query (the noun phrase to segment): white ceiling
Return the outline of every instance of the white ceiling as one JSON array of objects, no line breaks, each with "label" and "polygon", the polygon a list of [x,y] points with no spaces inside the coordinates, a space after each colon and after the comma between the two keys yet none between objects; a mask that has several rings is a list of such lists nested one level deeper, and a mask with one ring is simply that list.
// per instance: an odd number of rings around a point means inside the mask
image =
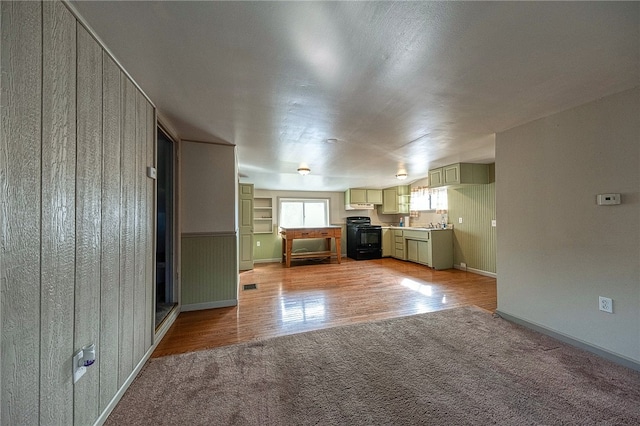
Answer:
[{"label": "white ceiling", "polygon": [[[638,2],[249,2],[85,1],[71,3],[156,105],[161,117],[185,140],[222,141],[237,145],[241,181],[266,189],[335,191],[353,187],[381,188],[399,184],[394,175],[403,168],[410,174],[407,182],[426,177],[428,169],[460,161],[493,162],[495,133],[640,84],[640,7]],[[309,166],[312,174],[302,177],[295,172],[302,162]]]}]

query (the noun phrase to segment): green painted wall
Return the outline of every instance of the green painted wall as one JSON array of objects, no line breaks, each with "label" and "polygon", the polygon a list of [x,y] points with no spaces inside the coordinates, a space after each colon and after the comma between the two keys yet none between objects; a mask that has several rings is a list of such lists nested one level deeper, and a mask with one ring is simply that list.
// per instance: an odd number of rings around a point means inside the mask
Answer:
[{"label": "green painted wall", "polygon": [[[448,189],[449,222],[454,224],[454,264],[458,265],[462,262],[466,263],[467,267],[496,274],[496,227],[491,227],[491,221],[496,218],[495,195],[495,182],[485,185],[475,185]],[[458,223],[459,217],[463,217],[463,224]]]},{"label": "green painted wall", "polygon": [[[277,259],[281,257],[281,245],[279,236],[276,225],[274,225],[272,234],[254,234],[254,246],[253,251],[254,257],[254,261]],[[258,241],[261,246],[258,246]]]},{"label": "green painted wall", "polygon": [[[258,262],[263,261],[281,259],[282,248],[280,236],[278,232],[278,227],[274,225],[274,231],[270,234],[254,234],[254,261]],[[324,239],[313,239],[311,240],[294,240],[293,247],[293,252],[300,251],[320,251],[324,250]],[[342,237],[341,239],[342,253],[346,253],[346,227],[342,225]],[[335,250],[334,242],[332,239],[332,250]],[[260,241],[260,246],[256,245]]]},{"label": "green painted wall", "polygon": [[237,239],[235,234],[205,235],[195,235],[183,234],[181,239],[182,261],[182,278],[181,301],[184,310],[195,308],[226,306],[237,304],[238,265],[237,260]]}]

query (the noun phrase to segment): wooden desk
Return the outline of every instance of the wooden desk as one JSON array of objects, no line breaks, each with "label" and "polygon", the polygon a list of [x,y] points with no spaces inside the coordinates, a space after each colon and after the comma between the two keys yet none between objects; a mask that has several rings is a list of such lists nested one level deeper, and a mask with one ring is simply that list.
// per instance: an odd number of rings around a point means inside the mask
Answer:
[{"label": "wooden desk", "polygon": [[[337,262],[341,264],[341,232],[342,230],[340,226],[328,226],[330,227],[308,228],[280,228],[280,233],[282,240],[282,260],[289,268],[292,259],[307,258],[332,257],[331,244],[332,237],[335,242]],[[325,239],[325,251],[298,253],[292,253],[293,239],[318,239],[320,238]]]}]

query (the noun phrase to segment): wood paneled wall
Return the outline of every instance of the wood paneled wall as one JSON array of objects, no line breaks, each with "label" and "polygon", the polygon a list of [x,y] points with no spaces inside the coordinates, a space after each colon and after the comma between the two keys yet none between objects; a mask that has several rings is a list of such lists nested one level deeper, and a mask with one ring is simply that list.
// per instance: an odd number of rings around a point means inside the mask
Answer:
[{"label": "wood paneled wall", "polygon": [[186,311],[218,307],[235,306],[238,302],[238,272],[237,237],[236,233],[220,234],[182,234],[181,239],[182,267],[182,280],[181,295],[182,311]]},{"label": "wood paneled wall", "polygon": [[[496,266],[496,227],[491,227],[491,220],[496,219],[495,195],[495,182],[484,185],[474,185],[450,189],[448,191],[449,221],[454,224],[454,264],[458,265],[462,262],[466,263],[468,268],[482,272],[497,273]],[[458,217],[463,217],[463,224],[458,223]]]},{"label": "wood paneled wall", "polygon": [[[0,424],[93,424],[105,410],[153,344],[153,306],[155,183],[146,177],[146,167],[155,164],[155,109],[62,2],[4,2],[0,3],[1,58],[0,187],[0,354]],[[74,386],[72,378],[72,358],[74,351],[95,342],[98,360]]]}]

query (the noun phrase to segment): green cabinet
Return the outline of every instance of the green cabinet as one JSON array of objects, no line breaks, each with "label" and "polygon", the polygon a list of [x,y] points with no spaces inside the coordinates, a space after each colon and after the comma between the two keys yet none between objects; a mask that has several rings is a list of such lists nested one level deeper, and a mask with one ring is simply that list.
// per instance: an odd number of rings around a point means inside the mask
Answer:
[{"label": "green cabinet", "polygon": [[442,172],[443,170],[441,166],[440,168],[429,170],[428,174],[429,178],[429,187],[433,188],[436,187],[443,186],[444,181],[442,177]]},{"label": "green cabinet", "polygon": [[376,205],[382,205],[383,201],[382,189],[368,189],[366,190],[367,196],[367,202]]},{"label": "green cabinet", "polygon": [[274,232],[273,225],[273,199],[270,197],[255,197],[254,200],[253,223],[254,234],[271,234]]},{"label": "green cabinet", "polygon": [[393,229],[392,232],[392,257],[396,258],[400,260],[406,260],[405,245],[405,240],[403,234],[403,230]]},{"label": "green cabinet", "polygon": [[418,244],[418,258],[417,263],[425,264],[429,264],[429,265],[433,264],[431,250],[431,242],[419,241]]},{"label": "green cabinet", "polygon": [[380,213],[385,214],[408,214],[410,206],[410,186],[406,185],[383,189],[382,192],[382,206],[380,209]]},{"label": "green cabinet", "polygon": [[449,269],[453,267],[453,238],[451,230],[418,230],[413,229],[404,231],[403,237],[406,241],[407,253],[407,260],[429,266],[435,269]]},{"label": "green cabinet", "polygon": [[429,186],[432,188],[446,186],[450,186],[476,184],[489,184],[489,164],[461,163],[457,163],[435,169],[429,170]]},{"label": "green cabinet", "polygon": [[238,218],[239,232],[238,236],[239,252],[239,270],[252,270],[254,261],[253,257],[254,219],[254,189],[253,184],[239,184],[238,204]]},{"label": "green cabinet", "polygon": [[383,199],[382,190],[378,189],[348,189],[345,193],[345,205],[353,204],[366,203],[377,205],[383,204]]},{"label": "green cabinet", "polygon": [[398,192],[398,213],[403,214],[409,214],[410,210],[410,197],[411,189],[409,185],[397,186]]},{"label": "green cabinet", "polygon": [[398,213],[398,199],[397,188],[389,188],[383,190],[383,203],[381,209],[381,213],[386,214],[394,214]]},{"label": "green cabinet", "polygon": [[[431,251],[431,246],[430,241],[417,240],[413,239],[406,239],[407,253],[407,260],[410,261],[423,264],[430,266],[432,262]],[[429,231],[425,231],[428,238]]]},{"label": "green cabinet", "polygon": [[394,244],[395,246],[395,240],[392,244],[393,231],[388,228],[382,228],[382,257],[388,257],[392,256]]}]

